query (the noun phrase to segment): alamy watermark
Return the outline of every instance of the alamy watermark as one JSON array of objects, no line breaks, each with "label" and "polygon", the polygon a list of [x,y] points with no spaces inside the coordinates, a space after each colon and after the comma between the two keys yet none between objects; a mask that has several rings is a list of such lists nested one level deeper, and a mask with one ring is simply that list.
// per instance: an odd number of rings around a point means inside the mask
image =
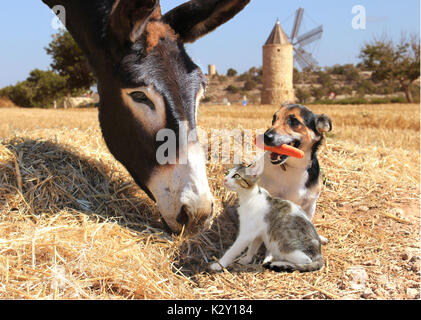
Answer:
[{"label": "alamy watermark", "polygon": [[[352,28],[355,30],[366,30],[367,20],[366,8],[362,5],[356,5],[352,7],[351,12],[354,16],[351,22]],[[64,6],[60,5],[57,5],[52,8],[52,10],[55,16],[52,20],[51,24],[52,28],[56,30],[60,30],[65,29],[66,25],[66,10]]]},{"label": "alamy watermark", "polygon": [[57,30],[61,30],[65,29],[66,25],[66,10],[64,6],[60,5],[57,5],[53,7],[52,10],[55,15],[55,16],[52,20],[51,25],[53,29]]},{"label": "alamy watermark", "polygon": [[[252,129],[234,129],[230,130],[224,129],[213,129],[209,132],[199,127],[189,131],[187,122],[180,122],[179,129],[178,135],[172,129],[161,129],[156,136],[156,141],[163,143],[157,148],[156,155],[157,162],[161,165],[170,164],[187,164],[189,158],[190,146],[200,142],[204,152],[206,162],[213,164],[241,164],[244,159],[252,159],[262,155],[264,151],[254,146],[254,135],[258,136],[266,131],[262,129],[250,130]],[[198,152],[195,147],[193,152]]]},{"label": "alamy watermark", "polygon": [[355,5],[352,9],[351,13],[355,15],[352,20],[352,28],[355,30],[366,30],[366,24],[367,20],[366,9],[363,5]]}]

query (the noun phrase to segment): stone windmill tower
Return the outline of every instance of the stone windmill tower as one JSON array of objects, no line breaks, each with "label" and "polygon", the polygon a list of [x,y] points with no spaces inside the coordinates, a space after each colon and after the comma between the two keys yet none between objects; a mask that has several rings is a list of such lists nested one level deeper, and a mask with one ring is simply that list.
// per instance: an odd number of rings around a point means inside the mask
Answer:
[{"label": "stone windmill tower", "polygon": [[294,60],[303,69],[312,68],[319,63],[313,58],[312,54],[305,50],[305,47],[321,38],[323,33],[323,26],[319,26],[299,36],[304,14],[304,8],[299,8],[296,12],[295,18],[291,35],[289,39],[281,26],[278,19],[268,39],[263,47],[263,87],[261,101],[262,104],[273,104],[278,105],[287,102],[294,102],[295,96],[293,86],[293,74]]},{"label": "stone windmill tower", "polygon": [[293,58],[293,47],[278,20],[273,29],[263,48],[263,88],[261,98],[261,103],[279,105],[285,102],[294,102],[295,98],[293,86],[293,67],[294,63]]}]

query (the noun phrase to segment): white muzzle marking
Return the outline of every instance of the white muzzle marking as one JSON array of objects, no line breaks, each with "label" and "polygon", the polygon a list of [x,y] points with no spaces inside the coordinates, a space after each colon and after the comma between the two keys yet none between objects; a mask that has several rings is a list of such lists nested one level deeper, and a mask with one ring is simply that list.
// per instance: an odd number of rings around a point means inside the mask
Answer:
[{"label": "white muzzle marking", "polygon": [[206,173],[205,160],[204,154],[199,142],[188,143],[187,164],[182,164],[168,165],[159,167],[153,172],[147,186],[156,199],[158,208],[169,227],[174,231],[180,231],[182,227],[176,220],[179,213],[184,206],[187,210],[189,217],[188,227],[195,220],[199,219],[205,216],[209,217],[212,210],[213,197],[210,190]]}]

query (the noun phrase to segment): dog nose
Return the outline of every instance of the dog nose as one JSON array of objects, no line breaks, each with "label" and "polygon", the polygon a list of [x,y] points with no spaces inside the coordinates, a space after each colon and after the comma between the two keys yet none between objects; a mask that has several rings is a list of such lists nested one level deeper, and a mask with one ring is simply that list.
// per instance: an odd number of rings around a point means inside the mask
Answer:
[{"label": "dog nose", "polygon": [[275,139],[275,134],[270,130],[268,130],[264,135],[264,143],[269,146],[272,145]]}]

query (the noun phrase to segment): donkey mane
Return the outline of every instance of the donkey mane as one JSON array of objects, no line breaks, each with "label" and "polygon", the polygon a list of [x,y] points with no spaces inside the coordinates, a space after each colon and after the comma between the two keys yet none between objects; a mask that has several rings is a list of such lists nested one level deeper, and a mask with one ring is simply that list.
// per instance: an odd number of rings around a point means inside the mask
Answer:
[{"label": "donkey mane", "polygon": [[160,39],[163,38],[170,38],[174,40],[178,39],[176,34],[174,30],[167,24],[160,21],[152,21],[147,24],[146,29],[146,44],[147,42],[146,53],[149,54],[158,44]]}]

